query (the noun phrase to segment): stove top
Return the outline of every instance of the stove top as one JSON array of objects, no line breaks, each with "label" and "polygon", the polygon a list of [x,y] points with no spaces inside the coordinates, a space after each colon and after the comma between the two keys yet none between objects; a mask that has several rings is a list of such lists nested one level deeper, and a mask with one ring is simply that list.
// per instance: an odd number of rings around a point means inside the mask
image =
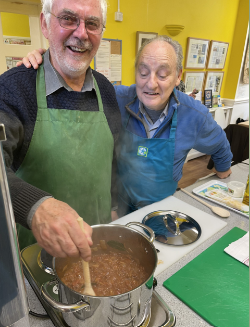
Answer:
[{"label": "stove top", "polygon": [[[63,318],[62,314],[58,311],[54,310],[46,301],[44,301],[41,295],[41,287],[43,283],[54,280],[56,278],[53,274],[52,263],[52,256],[47,253],[37,243],[22,250],[21,254],[21,258],[23,265],[24,274],[34,291],[53,323],[57,327],[70,327]],[[151,306],[151,312],[145,321],[143,325],[135,327],[150,327],[156,326],[171,327],[175,325],[175,317],[171,310],[162,299],[157,292],[153,291]],[[55,300],[59,301],[58,290],[56,285],[49,290],[51,295]]]}]

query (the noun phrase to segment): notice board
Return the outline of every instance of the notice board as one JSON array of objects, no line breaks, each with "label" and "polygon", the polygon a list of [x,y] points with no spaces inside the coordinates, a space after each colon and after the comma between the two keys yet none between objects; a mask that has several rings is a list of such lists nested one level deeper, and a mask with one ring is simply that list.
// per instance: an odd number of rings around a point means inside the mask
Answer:
[{"label": "notice board", "polygon": [[101,42],[98,50],[94,59],[94,69],[99,72],[103,74],[113,85],[121,85],[122,79],[122,40],[114,39],[107,39],[103,38]]}]

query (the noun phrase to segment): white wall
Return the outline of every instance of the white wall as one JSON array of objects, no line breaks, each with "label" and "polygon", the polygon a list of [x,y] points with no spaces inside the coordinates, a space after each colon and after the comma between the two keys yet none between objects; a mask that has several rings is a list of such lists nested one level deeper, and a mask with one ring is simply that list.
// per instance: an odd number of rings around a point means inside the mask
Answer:
[{"label": "white wall", "polygon": [[[244,120],[249,120],[249,97],[248,99],[236,100],[232,106],[233,106],[233,110],[230,123],[233,124],[235,124],[237,119],[240,118],[241,118]],[[231,100],[229,101],[225,101],[226,106],[231,104],[228,104],[234,102]]]},{"label": "white wall", "polygon": [[244,84],[242,80],[244,79],[242,78],[244,66],[245,60],[245,54],[247,50],[249,31],[247,31],[246,39],[242,59],[241,67],[239,77],[238,84],[235,97],[235,100],[228,99],[224,99],[223,103],[224,102],[226,106],[232,106],[233,108],[230,124],[235,124],[237,119],[241,118],[245,120],[249,120],[249,84]]}]

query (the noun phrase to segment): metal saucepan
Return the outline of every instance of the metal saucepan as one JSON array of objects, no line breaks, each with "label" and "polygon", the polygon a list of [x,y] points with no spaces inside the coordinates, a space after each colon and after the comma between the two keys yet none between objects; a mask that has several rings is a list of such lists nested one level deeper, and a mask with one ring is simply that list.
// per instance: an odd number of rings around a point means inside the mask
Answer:
[{"label": "metal saucepan", "polygon": [[[136,326],[147,326],[146,322],[150,316],[152,292],[153,292],[153,277],[157,264],[157,253],[153,244],[154,238],[154,233],[151,228],[136,222],[132,222],[125,226],[119,225],[100,225],[92,226],[93,230],[93,247],[95,247],[101,240],[118,242],[131,249],[134,257],[138,259],[145,269],[147,274],[145,282],[133,290],[123,294],[107,297],[86,296],[75,291],[66,286],[59,278],[57,272],[57,266],[61,265],[63,260],[68,260],[68,258],[53,258],[53,269],[55,273],[56,279],[51,282],[44,283],[41,288],[42,297],[55,309],[62,313],[64,319],[69,326],[76,327],[95,327]],[[51,290],[56,285],[58,286],[59,298],[59,303],[50,296]],[[132,225],[136,225],[146,229],[150,236],[150,238],[134,229],[128,227]]]}]

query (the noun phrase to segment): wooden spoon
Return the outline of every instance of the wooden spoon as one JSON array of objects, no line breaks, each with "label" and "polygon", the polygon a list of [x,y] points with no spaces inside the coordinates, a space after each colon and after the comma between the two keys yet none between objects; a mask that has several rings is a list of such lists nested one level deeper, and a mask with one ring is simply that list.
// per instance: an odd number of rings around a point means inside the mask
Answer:
[{"label": "wooden spoon", "polygon": [[[89,266],[88,262],[87,262],[82,259],[83,275],[84,275],[85,287],[83,293],[83,294],[92,296],[96,296],[96,295],[92,287],[91,282]],[[82,231],[84,232],[83,218],[79,217],[78,216],[77,221]]]},{"label": "wooden spoon", "polygon": [[208,204],[192,194],[185,190],[181,188],[181,192],[182,191],[195,199],[211,209],[214,213],[223,218],[228,218],[230,216],[230,212],[222,208],[213,206]]}]

